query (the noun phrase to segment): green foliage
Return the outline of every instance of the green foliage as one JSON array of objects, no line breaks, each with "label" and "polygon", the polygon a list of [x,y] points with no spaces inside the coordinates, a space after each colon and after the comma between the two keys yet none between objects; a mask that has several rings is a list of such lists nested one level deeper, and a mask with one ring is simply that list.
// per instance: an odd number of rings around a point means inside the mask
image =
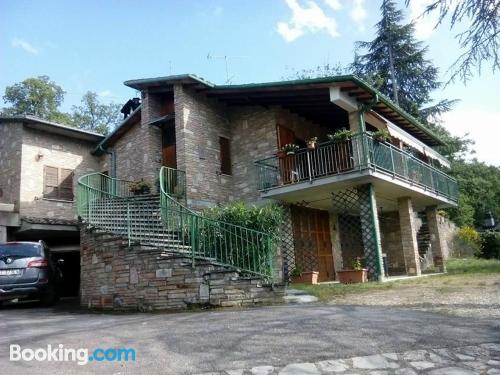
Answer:
[{"label": "green foliage", "polygon": [[82,98],[80,106],[72,106],[72,122],[82,129],[88,130],[103,134],[107,134],[111,128],[118,124],[121,120],[120,105],[112,103],[110,104],[105,104],[101,103],[96,92],[88,91]]},{"label": "green foliage", "polygon": [[422,108],[432,102],[431,93],[441,87],[438,77],[438,69],[426,57],[428,48],[415,38],[415,29],[412,23],[404,24],[404,16],[402,11],[396,8],[395,2],[391,0],[383,0],[381,7],[381,19],[376,26],[376,38],[369,42],[357,42],[355,58],[352,67],[354,73],[364,78],[379,89],[383,93],[392,99],[410,114],[417,118],[425,118],[436,113],[441,113],[452,105],[453,101],[444,101],[435,106],[426,108],[425,117]]},{"label": "green foliage", "polygon": [[349,140],[353,136],[353,132],[352,131],[345,128],[336,131],[335,133],[331,134],[327,134],[327,138],[331,141],[336,141],[336,142]]},{"label": "green foliage", "polygon": [[496,260],[476,259],[449,259],[446,264],[447,270],[448,275],[482,274],[495,274],[500,273],[500,261]]},{"label": "green foliage", "polygon": [[390,133],[385,129],[380,129],[372,133],[372,137],[378,141],[382,142],[389,141],[390,141],[391,137]]},{"label": "green foliage", "polygon": [[480,250],[481,242],[480,234],[471,226],[465,226],[460,228],[454,238],[453,243],[453,256],[458,258],[465,257],[472,257],[478,254]]},{"label": "green foliage", "polygon": [[352,269],[358,271],[363,269],[362,260],[362,258],[358,256],[353,259],[351,265]]},{"label": "green foliage", "polygon": [[279,205],[271,204],[259,207],[238,201],[224,206],[215,206],[204,211],[204,216],[211,219],[248,228],[273,235],[277,235],[283,214],[283,210]]},{"label": "green foliage", "polygon": [[300,277],[301,275],[304,271],[303,267],[299,265],[296,265],[296,266],[292,271],[290,274],[291,277]]},{"label": "green foliage", "polygon": [[491,230],[488,230],[481,233],[481,246],[480,257],[488,259],[500,259],[500,232],[495,231]]},{"label": "green foliage", "polygon": [[33,115],[43,119],[53,121],[60,120],[62,115],[58,110],[59,107],[63,101],[65,93],[62,88],[54,82],[47,76],[37,76],[39,77],[25,79],[24,81],[6,87],[3,99],[5,102],[11,104],[11,107],[3,108],[3,114],[8,115]]},{"label": "green foliage", "polygon": [[330,77],[348,74],[351,73],[344,66],[339,63],[333,64],[328,63],[323,65],[319,65],[312,69],[305,69],[298,71],[294,71],[286,76],[282,77],[285,80],[297,80],[317,78]]}]

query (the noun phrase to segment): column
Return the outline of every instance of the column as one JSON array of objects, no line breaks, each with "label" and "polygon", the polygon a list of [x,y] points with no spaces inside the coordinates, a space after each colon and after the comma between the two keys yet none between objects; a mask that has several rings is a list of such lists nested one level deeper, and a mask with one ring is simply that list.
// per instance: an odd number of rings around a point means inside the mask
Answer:
[{"label": "column", "polygon": [[417,237],[417,232],[415,223],[415,219],[411,197],[402,197],[398,199],[398,206],[402,243],[402,247],[405,261],[406,269],[408,275],[420,275],[421,273],[420,263],[418,250]]},{"label": "column", "polygon": [[7,242],[7,227],[2,225],[0,225],[0,243],[3,243]]},{"label": "column", "polygon": [[376,203],[375,192],[372,184],[367,184],[357,188],[358,194],[361,226],[361,230],[366,266],[368,269],[368,275],[370,280],[377,281],[375,280],[382,281],[384,277],[382,262],[382,255],[380,229],[376,207]]},{"label": "column", "polygon": [[426,214],[429,230],[432,251],[434,264],[441,272],[446,272],[446,269],[444,261],[444,252],[446,244],[443,239],[439,230],[439,219],[436,206],[427,206],[426,209]]}]

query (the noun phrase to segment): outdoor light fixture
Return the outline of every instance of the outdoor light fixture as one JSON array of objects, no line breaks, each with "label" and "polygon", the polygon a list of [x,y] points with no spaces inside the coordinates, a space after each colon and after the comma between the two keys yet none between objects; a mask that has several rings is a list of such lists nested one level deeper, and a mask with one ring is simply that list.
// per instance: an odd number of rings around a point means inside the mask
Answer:
[{"label": "outdoor light fixture", "polygon": [[38,161],[44,156],[40,150],[35,157],[35,160]]}]

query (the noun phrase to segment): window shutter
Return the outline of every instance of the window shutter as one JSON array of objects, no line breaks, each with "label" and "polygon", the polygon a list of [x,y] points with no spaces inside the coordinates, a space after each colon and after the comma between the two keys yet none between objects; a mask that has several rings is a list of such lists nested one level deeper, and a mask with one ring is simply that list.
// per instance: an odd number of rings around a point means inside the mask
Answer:
[{"label": "window shutter", "polygon": [[61,169],[60,172],[59,196],[60,199],[69,200],[73,200],[73,178],[74,174],[72,170],[68,169]]},{"label": "window shutter", "polygon": [[232,174],[231,167],[230,146],[230,142],[229,139],[223,137],[219,137],[220,147],[221,174],[225,174],[230,175]]},{"label": "window shutter", "polygon": [[58,199],[58,168],[46,166],[44,168],[44,189],[43,196],[46,198]]}]

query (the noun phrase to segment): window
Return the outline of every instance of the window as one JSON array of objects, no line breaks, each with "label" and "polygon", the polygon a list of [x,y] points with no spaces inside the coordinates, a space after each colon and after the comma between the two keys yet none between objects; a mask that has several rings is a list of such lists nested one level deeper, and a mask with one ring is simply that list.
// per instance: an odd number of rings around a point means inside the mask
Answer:
[{"label": "window", "polygon": [[223,174],[230,175],[232,174],[231,167],[230,144],[230,140],[226,138],[222,137],[219,137],[220,149],[221,172]]},{"label": "window", "polygon": [[45,166],[44,169],[44,188],[43,197],[50,199],[73,200],[73,179],[74,173],[72,170],[68,169]]}]

